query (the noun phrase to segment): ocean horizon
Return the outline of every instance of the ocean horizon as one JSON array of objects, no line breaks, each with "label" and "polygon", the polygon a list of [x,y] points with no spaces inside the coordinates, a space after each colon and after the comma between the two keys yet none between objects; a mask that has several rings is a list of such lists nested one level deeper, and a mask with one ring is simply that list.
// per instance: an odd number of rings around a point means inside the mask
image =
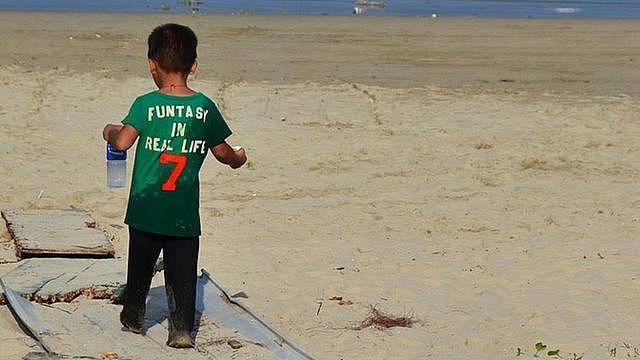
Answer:
[{"label": "ocean horizon", "polygon": [[109,1],[84,0],[47,0],[17,1],[0,0],[0,11],[40,11],[63,12],[93,12],[158,13],[162,12],[177,13],[186,13],[239,14],[243,13],[266,14],[299,14],[348,15],[356,13],[367,16],[468,17],[493,18],[580,18],[603,19],[640,19],[640,0],[568,0],[564,1],[552,0],[403,0],[369,1],[373,6],[360,6],[355,1],[343,0],[260,0],[256,1],[246,0],[116,0]]}]

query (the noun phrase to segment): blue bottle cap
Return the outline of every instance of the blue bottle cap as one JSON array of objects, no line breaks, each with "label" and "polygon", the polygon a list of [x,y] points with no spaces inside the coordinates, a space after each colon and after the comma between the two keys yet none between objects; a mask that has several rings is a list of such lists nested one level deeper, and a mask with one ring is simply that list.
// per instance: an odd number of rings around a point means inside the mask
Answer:
[{"label": "blue bottle cap", "polygon": [[109,143],[107,143],[106,152],[106,159],[109,160],[126,160],[126,151],[120,151],[116,149]]}]

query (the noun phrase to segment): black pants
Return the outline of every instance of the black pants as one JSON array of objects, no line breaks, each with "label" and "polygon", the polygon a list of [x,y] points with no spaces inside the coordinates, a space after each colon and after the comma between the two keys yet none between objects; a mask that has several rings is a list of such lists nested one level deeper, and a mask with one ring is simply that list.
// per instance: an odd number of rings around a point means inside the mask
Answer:
[{"label": "black pants", "polygon": [[184,334],[190,334],[194,326],[196,288],[197,276],[197,265],[199,246],[199,237],[187,238],[169,236],[151,233],[129,227],[129,253],[127,271],[127,281],[124,299],[123,313],[129,314],[130,318],[135,319],[142,326],[144,322],[144,316],[146,300],[150,287],[154,267],[161,249],[163,253],[165,286],[169,311],[169,337]]}]

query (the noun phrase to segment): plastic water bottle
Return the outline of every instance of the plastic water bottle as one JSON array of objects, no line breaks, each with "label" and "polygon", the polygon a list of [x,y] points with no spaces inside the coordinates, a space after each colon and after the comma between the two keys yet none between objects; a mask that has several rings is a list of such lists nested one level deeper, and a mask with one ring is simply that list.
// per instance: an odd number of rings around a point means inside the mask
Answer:
[{"label": "plastic water bottle", "polygon": [[120,188],[125,187],[126,183],[126,151],[120,151],[116,149],[109,143],[107,143],[106,150],[107,176],[107,183],[108,187],[113,188]]}]

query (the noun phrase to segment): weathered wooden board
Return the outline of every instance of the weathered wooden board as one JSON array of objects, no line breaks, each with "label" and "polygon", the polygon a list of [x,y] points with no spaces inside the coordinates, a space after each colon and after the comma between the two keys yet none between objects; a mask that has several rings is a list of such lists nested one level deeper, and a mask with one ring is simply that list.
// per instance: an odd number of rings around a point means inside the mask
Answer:
[{"label": "weathered wooden board", "polygon": [[115,252],[113,246],[104,232],[96,228],[96,222],[87,211],[80,209],[36,209],[30,210],[6,209],[1,212],[7,224],[8,229],[15,242],[17,255],[21,258],[45,256],[109,257],[113,257]]},{"label": "weathered wooden board", "polygon": [[[126,261],[122,259],[80,259],[58,258],[32,258],[21,261],[15,268],[1,276],[4,283],[15,291],[21,296],[33,301],[48,303],[63,301],[70,301],[81,294],[91,298],[104,298],[117,300],[120,296],[126,283]],[[6,304],[4,296],[0,296],[0,304]]]}]

